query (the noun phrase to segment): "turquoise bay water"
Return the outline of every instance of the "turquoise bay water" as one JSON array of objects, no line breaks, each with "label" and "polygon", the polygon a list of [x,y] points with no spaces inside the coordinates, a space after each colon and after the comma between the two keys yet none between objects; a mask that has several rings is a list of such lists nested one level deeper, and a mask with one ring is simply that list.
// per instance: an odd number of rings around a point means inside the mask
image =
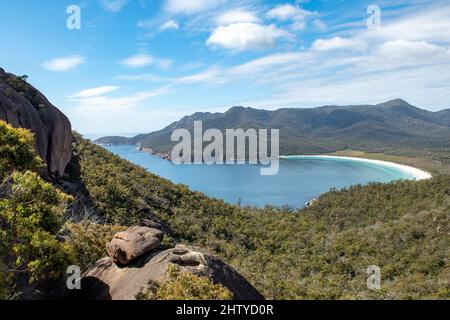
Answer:
[{"label": "turquoise bay water", "polygon": [[311,158],[280,159],[280,169],[278,174],[273,176],[260,176],[260,165],[176,165],[171,162],[136,150],[134,146],[107,146],[106,149],[121,157],[149,170],[153,173],[177,183],[181,183],[188,186],[193,190],[202,192],[211,197],[222,199],[235,205],[241,199],[241,204],[261,207],[267,205],[281,206],[286,205],[298,208],[304,206],[306,202],[334,188],[339,189],[357,184],[366,184],[372,182],[388,182],[401,179],[414,179],[413,176],[392,167],[358,161],[343,159]]}]

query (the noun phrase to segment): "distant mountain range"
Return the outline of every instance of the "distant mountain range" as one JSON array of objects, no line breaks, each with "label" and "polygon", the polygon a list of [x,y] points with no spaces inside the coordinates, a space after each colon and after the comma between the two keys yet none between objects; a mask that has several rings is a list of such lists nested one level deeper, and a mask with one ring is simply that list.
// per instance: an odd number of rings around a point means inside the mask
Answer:
[{"label": "distant mountain range", "polygon": [[381,152],[394,149],[405,149],[438,150],[450,148],[450,109],[434,112],[421,109],[411,105],[403,100],[398,99],[375,105],[339,106],[327,106],[309,109],[295,108],[287,108],[271,111],[240,107],[234,107],[224,113],[197,113],[187,116],[159,131],[130,138],[115,136],[100,138],[94,142],[101,144],[116,145],[128,144],[140,146],[156,153],[168,153],[174,144],[171,140],[171,134],[175,129],[184,128],[192,132],[194,121],[203,121],[203,131],[213,127],[221,130],[242,128],[269,129],[280,129],[280,153],[285,155],[294,154],[325,153],[348,149]]}]

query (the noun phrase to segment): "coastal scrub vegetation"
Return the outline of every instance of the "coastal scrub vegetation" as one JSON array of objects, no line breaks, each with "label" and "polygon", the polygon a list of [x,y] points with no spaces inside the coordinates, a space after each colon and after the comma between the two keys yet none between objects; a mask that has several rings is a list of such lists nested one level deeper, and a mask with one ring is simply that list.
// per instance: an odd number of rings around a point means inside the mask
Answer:
[{"label": "coastal scrub vegetation", "polygon": [[29,130],[18,128],[14,128],[8,124],[0,120],[0,181],[6,178],[7,175],[14,171],[24,171],[28,170],[36,172],[43,167],[43,162],[37,155],[35,151],[33,134]]},{"label": "coastal scrub vegetation", "polygon": [[73,251],[74,255],[74,263],[85,271],[93,263],[99,259],[107,256],[106,245],[113,237],[117,233],[126,230],[126,227],[108,224],[98,224],[85,220],[79,223],[69,222],[66,226],[68,235],[67,242]]},{"label": "coastal scrub vegetation", "polygon": [[[81,178],[94,204],[96,212],[107,225],[134,225],[144,218],[157,218],[171,228],[173,239],[178,242],[207,248],[234,267],[254,285],[266,298],[283,299],[450,299],[450,282],[449,249],[450,176],[438,175],[432,179],[424,181],[399,181],[387,184],[374,183],[367,186],[358,185],[342,190],[333,190],[321,196],[313,206],[302,210],[268,207],[261,209],[236,207],[189,190],[186,186],[174,184],[120,158],[75,134],[74,154],[81,168]],[[382,283],[381,290],[372,291],[367,288],[367,268],[374,264],[381,268]]]},{"label": "coastal scrub vegetation", "polygon": [[[84,222],[67,222],[68,208],[73,199],[38,176],[44,164],[35,153],[32,133],[0,122],[0,299],[47,297],[61,278],[68,265],[77,264],[86,268],[105,255],[105,245],[115,233],[149,218],[159,220],[172,230],[170,237],[175,242],[204,247],[234,267],[269,299],[450,299],[450,283],[449,248],[450,176],[442,175],[423,181],[399,181],[388,184],[357,185],[343,190],[333,190],[321,196],[313,206],[302,210],[268,207],[261,209],[234,206],[189,190],[186,186],[176,185],[116,156],[75,134],[73,148],[75,161],[79,164],[81,180],[94,206],[95,213],[102,223]],[[170,270],[168,283],[152,287],[139,298],[146,299],[228,299],[228,291],[204,279]],[[366,270],[371,264],[381,267],[381,291],[368,291]]]},{"label": "coastal scrub vegetation", "polygon": [[167,278],[162,284],[154,282],[148,283],[146,290],[140,293],[135,297],[139,300],[233,300],[233,294],[226,288],[219,284],[214,284],[211,279],[204,277],[200,277],[191,273],[181,272],[177,266],[170,265],[167,274]]},{"label": "coastal scrub vegetation", "polygon": [[33,137],[31,133],[23,129],[16,129],[0,121],[0,299],[8,299],[22,296],[22,288],[28,284],[33,297],[39,297],[43,291],[42,287],[58,280],[72,260],[72,249],[58,238],[65,220],[67,206],[72,200],[71,196],[66,195],[49,183],[42,180],[37,173],[42,167],[42,162],[35,153]]}]

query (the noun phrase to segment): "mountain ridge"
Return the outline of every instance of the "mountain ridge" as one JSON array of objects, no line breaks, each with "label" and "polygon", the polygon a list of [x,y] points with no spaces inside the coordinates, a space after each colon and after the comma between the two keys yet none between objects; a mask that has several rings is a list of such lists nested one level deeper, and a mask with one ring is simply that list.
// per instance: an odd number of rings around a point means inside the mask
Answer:
[{"label": "mountain ridge", "polygon": [[310,153],[322,153],[333,152],[345,149],[357,149],[367,151],[400,147],[413,147],[418,144],[428,145],[432,148],[450,147],[450,109],[433,112],[418,108],[401,99],[397,99],[374,105],[324,106],[309,109],[293,108],[283,108],[272,111],[239,106],[233,107],[223,113],[198,112],[183,118],[158,131],[130,138],[118,137],[104,137],[96,140],[95,143],[111,145],[131,144],[160,153],[167,153],[175,143],[171,142],[171,134],[174,129],[185,128],[192,132],[194,121],[202,121],[204,130],[212,128],[223,130],[230,128],[280,129],[280,150],[281,154]]}]

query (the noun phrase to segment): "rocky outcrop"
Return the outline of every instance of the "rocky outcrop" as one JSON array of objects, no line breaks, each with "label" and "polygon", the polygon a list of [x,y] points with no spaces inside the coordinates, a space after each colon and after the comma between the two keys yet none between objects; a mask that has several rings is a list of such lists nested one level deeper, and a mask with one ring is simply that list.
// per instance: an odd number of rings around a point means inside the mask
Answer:
[{"label": "rocky outcrop", "polygon": [[114,237],[111,242],[107,244],[107,251],[113,262],[117,264],[125,265],[131,262],[135,259],[152,250],[160,248],[163,237],[163,233],[159,230],[146,227],[134,227],[123,232],[117,233]]},{"label": "rocky outcrop", "polygon": [[18,77],[12,74],[6,72],[0,68],[0,119],[16,127],[22,127],[30,130],[35,134],[37,151],[40,156],[47,164],[48,172],[58,176],[62,176],[71,158],[71,145],[72,141],[71,124],[65,115],[49,102],[45,96],[31,85],[27,83],[25,77]]},{"label": "rocky outcrop", "polygon": [[[181,272],[190,272],[199,276],[207,277],[229,289],[233,294],[235,299],[242,300],[260,300],[264,297],[244,279],[237,271],[214,256],[201,249],[185,246],[177,246],[171,249],[151,248],[156,245],[156,238],[159,242],[161,234],[159,230],[143,227],[129,229],[116,235],[108,245],[108,251],[111,256],[103,258],[95,263],[84,275],[81,282],[82,290],[78,293],[78,297],[84,300],[134,300],[137,294],[143,290],[149,282],[164,282],[170,264],[178,265]],[[137,251],[143,251],[142,255],[133,259],[122,260],[122,256],[133,257]],[[126,265],[115,263],[119,251],[120,261],[129,261]],[[117,248],[111,251],[112,247]]]}]

